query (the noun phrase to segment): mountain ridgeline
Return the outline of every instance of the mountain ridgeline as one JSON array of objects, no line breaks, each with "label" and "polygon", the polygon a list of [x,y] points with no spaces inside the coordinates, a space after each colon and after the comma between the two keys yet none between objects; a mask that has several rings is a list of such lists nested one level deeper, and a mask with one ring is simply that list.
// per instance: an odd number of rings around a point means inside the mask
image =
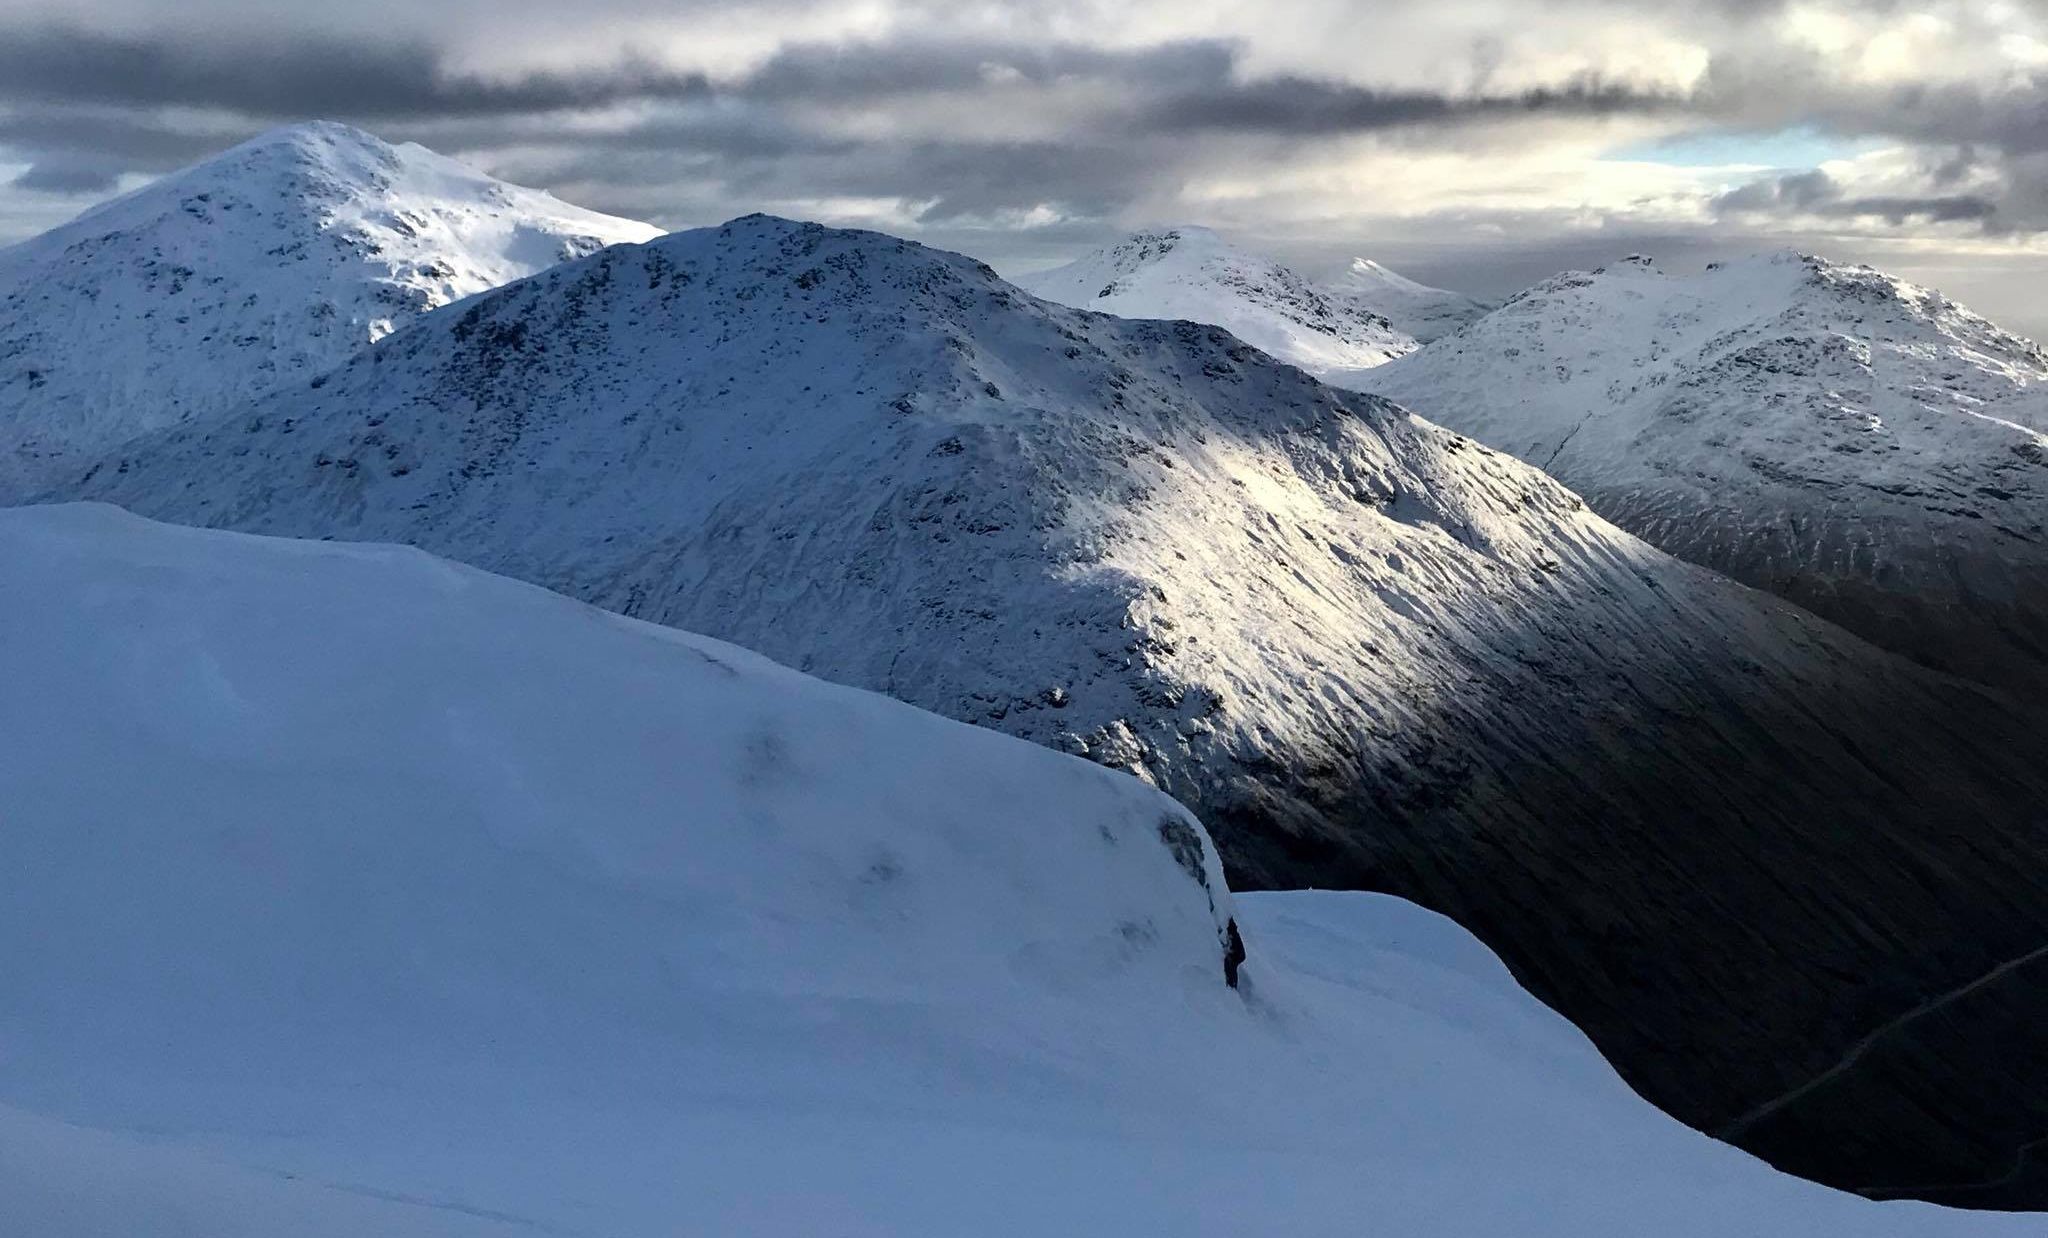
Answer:
[{"label": "mountain ridgeline", "polygon": [[[1112,318],[1036,300],[973,261],[886,236],[757,217],[604,251],[429,315],[324,374],[136,441],[79,470],[53,497],[106,499],[158,518],[277,534],[407,542],[643,618],[733,640],[801,669],[1132,771],[1197,811],[1239,885],[1373,888],[1408,895],[1471,926],[1540,995],[1586,1029],[1635,1087],[1676,1114],[1801,1172],[1857,1189],[1989,1181],[2048,1123],[2026,1054],[2048,1052],[2048,996],[2007,965],[2048,941],[2048,787],[2025,716],[1986,692],[1883,652],[1777,599],[1671,558],[1618,530],[1537,469],[1375,397],[1330,388],[1212,326]],[[1975,1018],[1898,1018],[1996,972],[1965,995]]]},{"label": "mountain ridgeline", "polygon": [[319,373],[421,313],[619,241],[645,241],[660,230],[569,205],[541,192],[500,182],[414,144],[394,146],[347,126],[317,121],[273,131],[89,211],[70,223],[0,252],[0,501],[16,498],[73,471],[74,462],[147,430],[215,413],[271,386]]},{"label": "mountain ridgeline", "polygon": [[1208,228],[1182,227],[1136,234],[1058,268],[1022,277],[1018,283],[1035,295],[1065,304],[1131,318],[1189,320],[1220,326],[1276,358],[1320,376],[1370,368],[1417,349],[1417,339],[1378,307],[1383,302],[1402,314],[1425,320],[1432,311],[1455,313],[1444,301],[1457,295],[1427,288],[1361,259],[1345,288],[1325,287],[1276,262],[1234,246]]},{"label": "mountain ridgeline", "polygon": [[1934,292],[1864,268],[1787,252],[1716,266],[1695,276],[1666,275],[1645,258],[1547,280],[1453,337],[1359,377],[1356,384],[1540,466],[1585,496],[1598,512],[1670,553],[1775,593],[1907,657],[2005,689],[2036,710],[2048,699],[2048,354]]}]

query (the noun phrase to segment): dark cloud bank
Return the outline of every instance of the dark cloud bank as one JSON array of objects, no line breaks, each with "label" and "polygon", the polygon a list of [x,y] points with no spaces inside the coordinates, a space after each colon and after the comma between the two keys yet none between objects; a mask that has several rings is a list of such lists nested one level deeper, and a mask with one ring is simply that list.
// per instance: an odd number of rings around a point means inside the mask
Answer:
[{"label": "dark cloud bank", "polygon": [[[785,46],[746,74],[716,80],[628,54],[590,68],[483,75],[452,69],[448,51],[431,41],[191,29],[132,34],[0,17],[0,146],[27,167],[10,186],[17,194],[90,195],[109,192],[123,173],[161,173],[276,122],[327,116],[469,155],[504,175],[559,186],[593,206],[676,225],[706,222],[758,206],[845,198],[912,202],[912,228],[942,243],[975,236],[996,260],[1039,261],[1101,236],[1200,177],[1312,164],[1337,143],[1362,139],[1463,151],[1511,141],[1520,129],[1643,120],[1727,133],[1770,133],[1795,124],[1838,137],[1895,139],[1927,151],[1926,177],[1908,193],[1860,194],[1819,169],[1789,169],[1728,190],[1710,203],[1711,228],[1668,238],[1679,246],[1827,227],[1943,228],[1961,234],[2015,238],[2048,228],[2048,84],[2034,79],[1855,86],[1780,47],[1719,52],[1699,84],[1684,92],[1582,74],[1533,88],[1452,93],[1372,87],[1301,74],[1245,72],[1243,48],[1227,41],[1191,40],[1130,49],[965,40]],[[1488,221],[1558,252],[1587,243],[1537,214]],[[1766,18],[1777,5],[1733,2],[1703,6],[1714,22]],[[1057,223],[992,238],[1006,216],[1049,207]],[[607,109],[632,116],[598,128],[561,122]],[[1460,273],[1467,286],[1499,284],[1468,260]],[[1016,120],[1060,107],[1070,110],[1036,129]],[[1418,233],[1400,240],[1426,255],[1430,238]],[[1616,247],[1632,242],[1624,219],[1610,237]],[[1441,254],[1438,271],[1460,268],[1456,255]]]}]

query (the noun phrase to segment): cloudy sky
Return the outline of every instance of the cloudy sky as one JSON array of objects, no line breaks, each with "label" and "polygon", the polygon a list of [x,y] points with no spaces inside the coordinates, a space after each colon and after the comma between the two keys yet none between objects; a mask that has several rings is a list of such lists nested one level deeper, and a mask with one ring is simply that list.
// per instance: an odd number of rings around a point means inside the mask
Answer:
[{"label": "cloudy sky", "polygon": [[1011,272],[1049,264],[1136,225],[1205,222],[1314,271],[1361,252],[1434,282],[1483,293],[1506,293],[1559,269],[1647,251],[1675,268],[1783,244],[1876,264],[1945,289],[2017,329],[2048,336],[2048,0],[1260,0],[178,0],[0,0],[0,243],[47,227],[93,202],[279,122],[324,116],[427,145],[584,204],[678,228],[757,210],[879,227],[974,253]]}]

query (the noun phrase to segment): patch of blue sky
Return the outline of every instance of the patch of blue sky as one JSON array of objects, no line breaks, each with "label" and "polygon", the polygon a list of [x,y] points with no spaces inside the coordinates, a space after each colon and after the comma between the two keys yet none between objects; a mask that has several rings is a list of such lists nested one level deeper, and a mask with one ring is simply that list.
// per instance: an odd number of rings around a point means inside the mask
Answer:
[{"label": "patch of blue sky", "polygon": [[1851,157],[1884,144],[1866,139],[1847,139],[1800,125],[1772,132],[1697,130],[1631,143],[1605,152],[1601,158],[1614,161],[1657,163],[1685,167],[1750,166],[1786,170],[1813,168],[1827,161]]}]

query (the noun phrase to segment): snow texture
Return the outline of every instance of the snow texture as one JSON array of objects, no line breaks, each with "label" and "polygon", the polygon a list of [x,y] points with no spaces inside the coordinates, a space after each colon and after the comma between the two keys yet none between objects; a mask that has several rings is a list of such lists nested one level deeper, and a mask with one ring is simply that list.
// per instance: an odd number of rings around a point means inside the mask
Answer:
[{"label": "snow texture", "polygon": [[1237,248],[1206,228],[1185,227],[1138,234],[1058,268],[1023,277],[1018,283],[1033,294],[1068,305],[1130,318],[1185,320],[1220,326],[1278,359],[1318,375],[1366,369],[1416,349],[1418,343],[1375,302],[1380,293],[1406,313],[1430,302],[1431,291],[1368,263],[1372,270],[1391,278],[1354,277],[1339,289],[1323,288],[1282,265]]},{"label": "snow texture", "polygon": [[1219,937],[1234,904],[1198,825],[1164,795],[1076,760],[799,675],[723,643],[635,622],[407,549],[263,539],[154,525],[101,506],[0,511],[0,805],[0,1038],[0,1192],[10,1233],[249,1237],[746,1234],[1384,1234],[1932,1238],[2037,1234],[2039,1219],[1871,1203],[1795,1180],[1665,1118],[1631,1094],[1578,1032],[1517,989],[1496,959],[1448,921],[1382,895],[1251,895],[1236,905],[1251,949],[1236,990],[1220,974]]},{"label": "snow texture", "polygon": [[[604,252],[434,314],[318,378],[116,452],[65,492],[188,523],[417,545],[632,615],[743,642],[782,662],[1139,774],[1197,810],[1243,882],[1380,887],[1415,897],[1470,925],[1601,1043],[1635,1084],[1693,1122],[1719,1124],[1799,1085],[1885,1020],[2048,939],[2048,859],[2037,807],[2048,795],[2020,722],[1987,697],[1888,656],[1774,599],[1680,563],[1621,533],[1537,470],[1367,396],[1330,389],[1212,326],[1119,320],[1034,300],[973,261],[886,236],[755,217]],[[1911,1070],[1846,1077],[1752,1132],[1760,1147],[1857,1184],[1971,1178],[2048,1118],[2010,1057],[1969,1042],[1970,1025],[1928,1020],[1890,1047]],[[2038,989],[2014,984],[1978,996],[2048,1028]]]},{"label": "snow texture", "polygon": [[61,476],[73,460],[146,430],[204,416],[263,389],[319,372],[422,313],[618,241],[645,241],[660,230],[566,205],[548,194],[495,181],[418,145],[393,146],[341,124],[310,123],[274,131],[88,212],[70,224],[0,252],[0,500]]},{"label": "snow texture", "polygon": [[1786,252],[1672,277],[1640,257],[1591,273],[1568,273],[1536,286],[1468,329],[1387,367],[1346,379],[1550,471],[1610,519],[1667,551],[1786,597],[1891,649],[2039,701],[2048,685],[2048,355],[1938,294],[1871,270]]},{"label": "snow texture", "polygon": [[1397,329],[1425,345],[1480,318],[1494,307],[1494,303],[1456,292],[1421,284],[1368,258],[1355,258],[1344,271],[1324,286],[1329,295],[1342,298],[1384,317]]}]

